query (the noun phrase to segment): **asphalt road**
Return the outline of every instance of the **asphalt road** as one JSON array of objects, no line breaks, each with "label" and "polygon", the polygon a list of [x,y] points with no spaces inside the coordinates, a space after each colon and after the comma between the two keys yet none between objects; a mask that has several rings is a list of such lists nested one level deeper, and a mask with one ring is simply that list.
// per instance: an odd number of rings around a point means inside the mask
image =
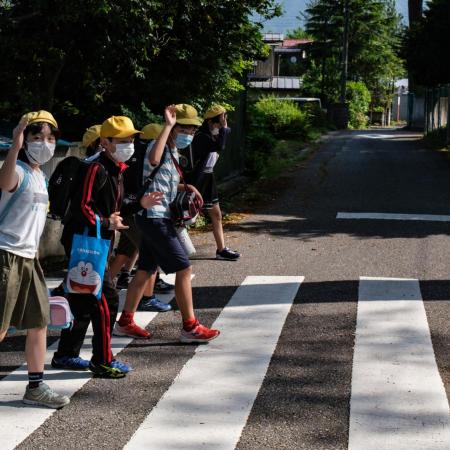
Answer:
[{"label": "asphalt road", "polygon": [[[450,285],[448,256],[450,248],[450,224],[442,222],[366,220],[336,220],[337,212],[363,212],[450,215],[450,164],[442,154],[423,149],[417,133],[381,129],[377,130],[333,133],[305,166],[288,174],[289,188],[279,193],[277,179],[273,181],[274,202],[226,232],[227,244],[244,255],[238,262],[214,261],[210,257],[215,253],[211,235],[204,235],[194,238],[200,256],[194,262],[194,297],[201,320],[207,325],[212,324],[245,278],[251,275],[305,276],[284,325],[267,372],[236,447],[240,449],[301,449],[316,450],[347,449],[348,443],[352,366],[360,277],[418,278],[420,284],[438,366],[448,397],[450,393]],[[156,333],[151,341],[135,341],[119,354],[119,358],[131,364],[135,370],[123,380],[90,379],[73,397],[69,406],[55,413],[16,448],[23,449],[123,448],[174,381],[187,362],[193,358],[196,347],[177,344],[179,313],[159,314],[148,327]],[[0,376],[14,370],[23,360],[23,338],[11,337],[0,345]]]}]

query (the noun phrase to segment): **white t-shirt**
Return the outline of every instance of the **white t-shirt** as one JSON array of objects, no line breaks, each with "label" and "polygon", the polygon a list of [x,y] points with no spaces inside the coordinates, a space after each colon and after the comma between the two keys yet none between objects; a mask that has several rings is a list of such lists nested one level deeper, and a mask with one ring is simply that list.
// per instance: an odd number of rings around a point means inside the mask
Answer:
[{"label": "white t-shirt", "polygon": [[[0,225],[0,249],[4,250],[22,257],[29,258],[35,258],[38,249],[39,241],[45,226],[48,204],[48,194],[45,176],[43,174],[40,169],[34,170],[30,168],[29,173],[29,183],[25,190],[21,193]],[[2,190],[0,201],[0,214],[2,213],[7,203],[13,194],[9,192]],[[19,179],[18,187],[24,178],[24,169],[17,164],[16,169]]]}]

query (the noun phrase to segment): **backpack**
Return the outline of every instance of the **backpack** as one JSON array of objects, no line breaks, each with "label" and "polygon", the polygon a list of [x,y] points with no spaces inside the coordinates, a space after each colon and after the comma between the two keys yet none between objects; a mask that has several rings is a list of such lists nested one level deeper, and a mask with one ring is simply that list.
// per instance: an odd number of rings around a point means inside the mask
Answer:
[{"label": "backpack", "polygon": [[69,156],[59,162],[51,176],[48,184],[49,208],[48,217],[55,220],[61,220],[63,221],[69,211],[71,200],[76,190],[80,186],[82,178],[87,173],[87,169],[90,164],[101,164],[94,160],[84,160],[74,156]]}]

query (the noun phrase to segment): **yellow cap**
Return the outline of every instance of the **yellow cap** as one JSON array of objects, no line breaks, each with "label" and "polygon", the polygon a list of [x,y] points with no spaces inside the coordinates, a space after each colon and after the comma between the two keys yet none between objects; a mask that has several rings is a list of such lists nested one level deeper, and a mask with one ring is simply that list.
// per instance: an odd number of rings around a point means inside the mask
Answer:
[{"label": "yellow cap", "polygon": [[28,120],[28,125],[39,122],[44,122],[48,123],[52,125],[56,128],[58,128],[58,125],[56,121],[51,113],[44,110],[40,110],[35,112],[30,112],[24,115],[22,118],[27,118]]},{"label": "yellow cap", "polygon": [[163,125],[155,123],[145,125],[142,129],[142,132],[141,139],[146,140],[153,140],[158,138],[161,133],[163,129]]},{"label": "yellow cap", "polygon": [[226,109],[222,106],[217,104],[212,106],[206,111],[204,115],[204,119],[210,119],[218,116],[223,113],[226,113]]},{"label": "yellow cap", "polygon": [[94,125],[86,129],[86,131],[83,136],[82,141],[82,146],[87,147],[97,140],[99,137],[100,139],[100,133],[101,125]]},{"label": "yellow cap", "polygon": [[196,109],[190,105],[186,104],[177,104],[176,107],[176,123],[183,125],[191,125],[198,126],[202,125],[202,121],[199,117]]},{"label": "yellow cap", "polygon": [[135,129],[133,123],[130,118],[123,116],[112,116],[103,122],[101,126],[100,132],[100,136],[106,138],[122,138],[129,137],[135,134],[142,133],[141,131]]}]

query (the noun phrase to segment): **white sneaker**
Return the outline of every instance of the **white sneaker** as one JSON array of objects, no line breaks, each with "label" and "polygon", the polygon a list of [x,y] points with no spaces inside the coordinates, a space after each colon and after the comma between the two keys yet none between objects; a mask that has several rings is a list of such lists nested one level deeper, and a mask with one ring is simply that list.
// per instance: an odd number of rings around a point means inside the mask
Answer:
[{"label": "white sneaker", "polygon": [[70,399],[66,396],[55,393],[46,383],[42,383],[36,388],[31,388],[27,386],[23,399],[23,403],[31,405],[45,406],[49,408],[59,409],[65,406],[70,403]]}]

